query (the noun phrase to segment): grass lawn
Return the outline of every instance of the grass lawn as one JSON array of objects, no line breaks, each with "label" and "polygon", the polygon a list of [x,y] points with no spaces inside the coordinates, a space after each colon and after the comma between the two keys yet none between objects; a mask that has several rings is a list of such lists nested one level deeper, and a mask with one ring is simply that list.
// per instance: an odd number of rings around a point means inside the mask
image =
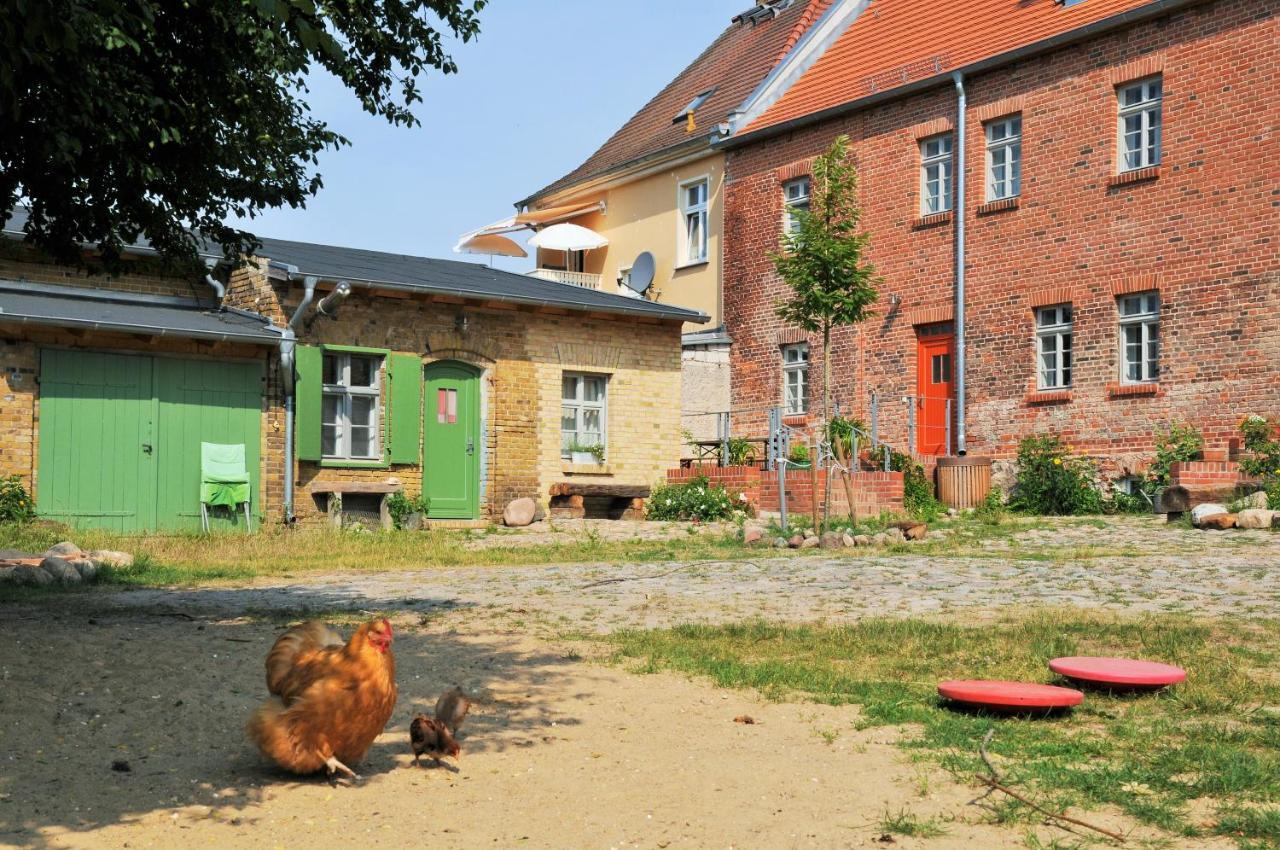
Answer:
[{"label": "grass lawn", "polygon": [[[1228,835],[1246,850],[1280,847],[1280,652],[1280,621],[1222,622],[1167,616],[1136,618],[1090,613],[1047,612],[978,625],[906,620],[869,620],[848,626],[788,625],[759,622],[730,626],[683,626],[665,630],[620,632],[605,638],[615,661],[642,673],[668,669],[709,678],[723,688],[756,688],[768,697],[861,706],[864,726],[908,724],[919,731],[903,743],[916,757],[936,760],[963,782],[984,769],[977,749],[987,730],[996,729],[989,750],[1007,782],[1050,808],[1115,806],[1142,822],[1182,836]],[[1190,671],[1187,683],[1157,695],[1126,696],[1089,692],[1083,707],[1064,717],[1012,719],[948,710],[936,698],[935,683],[947,678],[988,678],[1054,682],[1046,663],[1055,656],[1094,654],[1140,656],[1178,664]],[[993,799],[996,818],[1014,821],[1039,817],[1012,799]],[[895,815],[885,830],[918,835],[931,829]]]}]

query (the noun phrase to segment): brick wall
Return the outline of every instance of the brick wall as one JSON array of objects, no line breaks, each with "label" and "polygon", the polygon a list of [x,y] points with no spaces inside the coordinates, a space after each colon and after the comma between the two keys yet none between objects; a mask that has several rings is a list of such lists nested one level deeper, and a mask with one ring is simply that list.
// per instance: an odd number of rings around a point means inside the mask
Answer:
[{"label": "brick wall", "polygon": [[[780,510],[778,475],[755,466],[722,467],[697,465],[692,467],[667,470],[668,484],[685,484],[698,477],[706,477],[712,484],[724,487],[733,498],[745,494],[749,502],[759,510],[772,513]],[[860,472],[853,477],[854,499],[860,517],[877,516],[882,512],[903,513],[903,474],[894,472]],[[793,470],[788,472],[786,482],[788,510],[794,513],[811,513],[813,504],[812,491],[812,476],[808,470]],[[842,478],[837,476],[832,479],[831,515],[838,517],[848,516],[848,499]],[[824,501],[826,472],[819,472],[817,481],[819,511]]]},{"label": "brick wall", "polygon": [[[1275,5],[1261,0],[1210,2],[969,79],[967,251],[969,451],[1010,458],[1023,435],[1058,432],[1079,452],[1101,457],[1107,474],[1141,466],[1153,450],[1153,434],[1173,421],[1200,426],[1211,449],[1226,445],[1244,414],[1280,415],[1280,255],[1276,243],[1276,175],[1280,173],[1280,145],[1275,132],[1275,81],[1280,49]],[[795,337],[774,315],[774,303],[787,294],[766,255],[778,246],[782,180],[800,171],[839,134],[848,134],[859,173],[871,259],[883,277],[878,314],[856,330],[840,329],[832,340],[833,394],[844,410],[866,418],[870,391],[881,395],[881,435],[901,447],[907,442],[902,397],[916,393],[917,331],[953,319],[954,217],[923,221],[919,217],[919,138],[955,126],[955,92],[947,85],[730,151],[726,195],[726,326],[733,339],[733,399],[736,433],[764,433],[765,408],[781,400],[780,342]],[[1164,75],[1163,158],[1158,173],[1138,182],[1115,182],[1116,84],[1158,71]],[[1117,294],[1152,289],[1160,291],[1162,348],[1160,384],[1137,391],[1119,387]],[[1018,203],[978,213],[985,196],[983,120],[1017,111],[1023,116],[1023,187]],[[1066,301],[1074,306],[1074,379],[1070,393],[1034,394],[1034,307]],[[811,407],[821,398],[820,339],[812,338]]]}]

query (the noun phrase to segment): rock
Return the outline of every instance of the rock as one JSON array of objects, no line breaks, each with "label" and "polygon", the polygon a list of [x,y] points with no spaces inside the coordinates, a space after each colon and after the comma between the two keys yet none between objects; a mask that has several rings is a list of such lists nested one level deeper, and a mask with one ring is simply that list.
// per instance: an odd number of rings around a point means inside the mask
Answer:
[{"label": "rock", "polygon": [[40,569],[47,573],[54,579],[65,584],[72,584],[81,582],[81,575],[69,561],[63,558],[50,556],[43,559],[40,565]]},{"label": "rock", "polygon": [[73,543],[65,541],[57,544],[47,550],[44,554],[45,558],[52,557],[63,558],[68,560],[81,557],[84,555],[81,549]]},{"label": "rock", "polygon": [[118,568],[123,568],[132,566],[134,562],[134,558],[132,554],[120,551],[102,550],[95,550],[88,553],[86,557],[101,564],[108,565]]},{"label": "rock", "polygon": [[402,531],[417,532],[423,530],[426,522],[424,515],[420,512],[412,512],[405,516],[401,522],[400,527]]},{"label": "rock", "polygon": [[909,541],[917,541],[924,540],[927,535],[927,526],[923,524],[903,524],[900,528],[904,538]]},{"label": "rock", "polygon": [[15,582],[16,580],[14,576],[18,567],[0,567],[0,584]]},{"label": "rock", "polygon": [[779,537],[774,539],[773,546],[778,549],[790,549],[790,542],[785,538]]},{"label": "rock", "polygon": [[867,535],[856,535],[854,538],[854,542],[856,546],[861,547],[870,546],[872,543],[872,538]]},{"label": "rock", "polygon": [[952,519],[958,518],[960,512],[955,508],[948,508],[947,512],[947,516]]},{"label": "rock", "polygon": [[537,504],[533,499],[525,497],[513,500],[506,506],[503,516],[504,525],[511,527],[526,527],[532,524],[537,512]]},{"label": "rock", "polygon": [[72,567],[77,571],[82,581],[89,582],[96,581],[100,567],[99,562],[86,558],[81,558],[69,562]]},{"label": "rock", "polygon": [[749,546],[758,545],[764,540],[765,536],[764,529],[758,526],[745,526],[743,535],[744,544]]},{"label": "rock", "polygon": [[841,536],[842,545],[846,548],[852,548],[858,545],[855,536],[848,533],[846,533]]},{"label": "rock", "polygon": [[1269,501],[1267,492],[1263,491],[1258,491],[1251,494],[1242,500],[1245,509],[1252,509],[1267,510],[1269,506]]},{"label": "rock", "polygon": [[1244,529],[1270,529],[1276,516],[1276,512],[1264,509],[1251,508],[1241,511],[1237,516],[1236,528]]},{"label": "rock", "polygon": [[822,549],[838,549],[844,547],[843,538],[844,534],[834,531],[827,531],[822,534],[819,539],[819,544]]},{"label": "rock", "polygon": [[53,576],[39,567],[22,565],[14,568],[12,578],[15,584],[33,586],[48,586],[54,582]]},{"label": "rock", "polygon": [[1216,514],[1205,518],[1197,527],[1202,529],[1211,530],[1224,530],[1235,528],[1237,523],[1237,516],[1233,514]]},{"label": "rock", "polygon": [[810,549],[819,548],[821,545],[821,541],[819,537],[814,536],[810,536],[803,539],[803,540],[799,547],[801,549]]},{"label": "rock", "polygon": [[1280,512],[1274,512],[1272,520],[1272,529],[1280,529]]},{"label": "rock", "polygon": [[1192,523],[1197,527],[1201,527],[1203,523],[1207,518],[1215,516],[1228,514],[1228,510],[1224,505],[1217,503],[1206,503],[1195,506],[1192,510]]},{"label": "rock", "polygon": [[801,534],[795,534],[788,540],[790,548],[800,549],[805,540],[805,536]]},{"label": "rock", "polygon": [[26,560],[39,558],[41,556],[15,549],[0,549],[0,561],[17,560]]}]

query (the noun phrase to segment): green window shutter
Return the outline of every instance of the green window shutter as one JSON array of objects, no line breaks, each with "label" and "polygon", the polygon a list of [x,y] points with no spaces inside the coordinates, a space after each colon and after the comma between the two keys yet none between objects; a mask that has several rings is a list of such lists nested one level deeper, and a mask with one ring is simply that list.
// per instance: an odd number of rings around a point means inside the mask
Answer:
[{"label": "green window shutter", "polygon": [[423,380],[422,359],[417,355],[391,354],[388,359],[388,373],[390,378],[389,403],[389,459],[392,464],[418,464],[420,460],[420,449],[422,414],[421,409],[421,396]]},{"label": "green window shutter", "polygon": [[297,345],[296,350],[295,419],[296,437],[296,449],[298,460],[319,461],[322,457],[321,436],[322,397],[323,393],[322,378],[323,355],[321,347]]}]

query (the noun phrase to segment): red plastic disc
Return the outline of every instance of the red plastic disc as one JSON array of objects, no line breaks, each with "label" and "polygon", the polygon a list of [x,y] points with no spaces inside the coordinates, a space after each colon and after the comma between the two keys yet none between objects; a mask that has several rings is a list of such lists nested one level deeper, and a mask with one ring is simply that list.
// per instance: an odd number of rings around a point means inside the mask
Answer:
[{"label": "red plastic disc", "polygon": [[1018,710],[1022,711],[1047,710],[1077,706],[1082,703],[1084,696],[1080,691],[1056,686],[1007,681],[967,680],[943,682],[938,687],[939,694],[946,699],[963,704],[1000,710]]},{"label": "red plastic disc", "polygon": [[1172,665],[1131,659],[1098,657],[1066,657],[1052,660],[1049,664],[1051,670],[1072,680],[1094,684],[1130,688],[1161,688],[1185,681],[1187,674],[1183,669]]}]

